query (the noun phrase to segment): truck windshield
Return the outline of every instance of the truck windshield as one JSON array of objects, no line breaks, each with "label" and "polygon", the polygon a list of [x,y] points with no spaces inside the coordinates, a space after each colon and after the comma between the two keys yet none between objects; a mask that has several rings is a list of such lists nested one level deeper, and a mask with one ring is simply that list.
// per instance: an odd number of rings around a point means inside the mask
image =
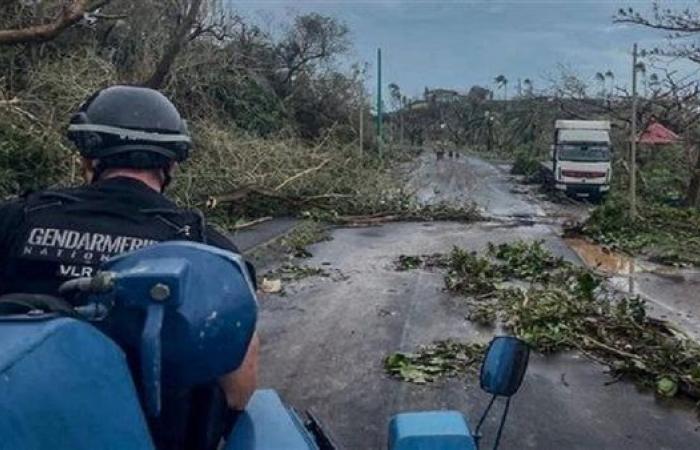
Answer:
[{"label": "truck windshield", "polygon": [[610,160],[610,151],[608,145],[592,144],[576,144],[574,145],[563,145],[559,147],[559,160],[572,161],[601,162],[606,162]]}]

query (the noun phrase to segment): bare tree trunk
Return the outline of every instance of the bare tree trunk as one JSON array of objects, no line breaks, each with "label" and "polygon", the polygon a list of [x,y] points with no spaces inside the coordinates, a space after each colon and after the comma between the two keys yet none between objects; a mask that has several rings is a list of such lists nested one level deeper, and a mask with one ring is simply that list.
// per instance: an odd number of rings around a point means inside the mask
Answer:
[{"label": "bare tree trunk", "polygon": [[93,11],[109,3],[109,0],[92,1],[86,0],[73,0],[64,7],[60,15],[55,18],[52,22],[40,25],[35,25],[20,29],[0,30],[0,45],[8,45],[24,43],[36,43],[45,42],[53,39],[60,35],[63,31],[80,21],[86,13]]},{"label": "bare tree trunk", "polygon": [[692,174],[688,189],[686,195],[686,201],[688,206],[693,207],[700,207],[700,151],[696,151],[696,160],[694,170]]},{"label": "bare tree trunk", "polygon": [[173,65],[197,19],[203,0],[192,0],[188,11],[184,19],[174,31],[161,59],[158,63],[154,72],[150,78],[145,82],[145,86],[155,89],[162,87]]}]

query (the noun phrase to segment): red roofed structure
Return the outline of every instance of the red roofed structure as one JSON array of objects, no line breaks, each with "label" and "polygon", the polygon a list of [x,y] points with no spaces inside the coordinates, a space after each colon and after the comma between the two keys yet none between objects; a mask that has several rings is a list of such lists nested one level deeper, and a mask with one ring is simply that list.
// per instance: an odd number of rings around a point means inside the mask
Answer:
[{"label": "red roofed structure", "polygon": [[649,125],[639,137],[637,142],[641,144],[658,145],[664,145],[678,143],[681,139],[677,134],[655,121],[652,121]]}]

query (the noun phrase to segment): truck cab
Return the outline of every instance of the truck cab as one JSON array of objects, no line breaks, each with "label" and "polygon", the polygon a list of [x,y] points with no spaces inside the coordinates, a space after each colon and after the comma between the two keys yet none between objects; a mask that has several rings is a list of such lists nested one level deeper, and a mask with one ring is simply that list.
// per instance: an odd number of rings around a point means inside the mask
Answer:
[{"label": "truck cab", "polygon": [[551,164],[554,186],[558,190],[580,197],[600,198],[609,191],[612,174],[610,132],[610,121],[556,120],[551,156]]}]

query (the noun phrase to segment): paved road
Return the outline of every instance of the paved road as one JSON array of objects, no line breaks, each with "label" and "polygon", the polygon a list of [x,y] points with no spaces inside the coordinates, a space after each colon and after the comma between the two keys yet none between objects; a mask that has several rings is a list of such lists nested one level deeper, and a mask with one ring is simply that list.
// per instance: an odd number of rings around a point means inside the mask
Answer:
[{"label": "paved road", "polygon": [[[475,199],[494,220],[469,225],[453,223],[401,223],[372,228],[334,230],[333,240],[311,246],[310,266],[324,264],[337,274],[331,278],[310,278],[284,286],[287,294],[262,297],[261,330],[263,338],[262,384],[279,390],[287,401],[300,409],[313,408],[328,423],[344,449],[384,449],[388,418],[396,412],[419,409],[458,409],[466,412],[474,424],[489,398],[479,391],[474,375],[425,386],[406,384],[387,378],[381,369],[384,356],[396,350],[412,350],[418,345],[445,338],[488,341],[493,330],[479,328],[464,319],[464,311],[456,299],[444,293],[441,274],[423,271],[395,272],[391,263],[398,255],[443,252],[456,245],[477,250],[484,248],[488,241],[503,242],[518,238],[544,239],[548,248],[573,260],[576,256],[555,233],[556,222],[545,217],[544,208],[532,202],[528,195],[513,194],[511,182],[501,169],[475,158],[436,162],[427,158],[422,161],[412,182],[426,201],[461,200],[466,195]],[[562,449],[694,449],[700,441],[700,425],[691,405],[683,402],[662,402],[624,382],[610,384],[604,368],[573,353],[547,358],[534,356],[521,392],[514,399],[501,448]],[[497,425],[495,419],[485,425],[488,437]],[[487,437],[484,448],[491,447]]]},{"label": "paved road", "polygon": [[231,234],[231,237],[239,249],[244,253],[249,252],[274,240],[288,232],[298,223],[298,219],[288,218],[278,218],[262,223],[252,228],[244,230]]}]

